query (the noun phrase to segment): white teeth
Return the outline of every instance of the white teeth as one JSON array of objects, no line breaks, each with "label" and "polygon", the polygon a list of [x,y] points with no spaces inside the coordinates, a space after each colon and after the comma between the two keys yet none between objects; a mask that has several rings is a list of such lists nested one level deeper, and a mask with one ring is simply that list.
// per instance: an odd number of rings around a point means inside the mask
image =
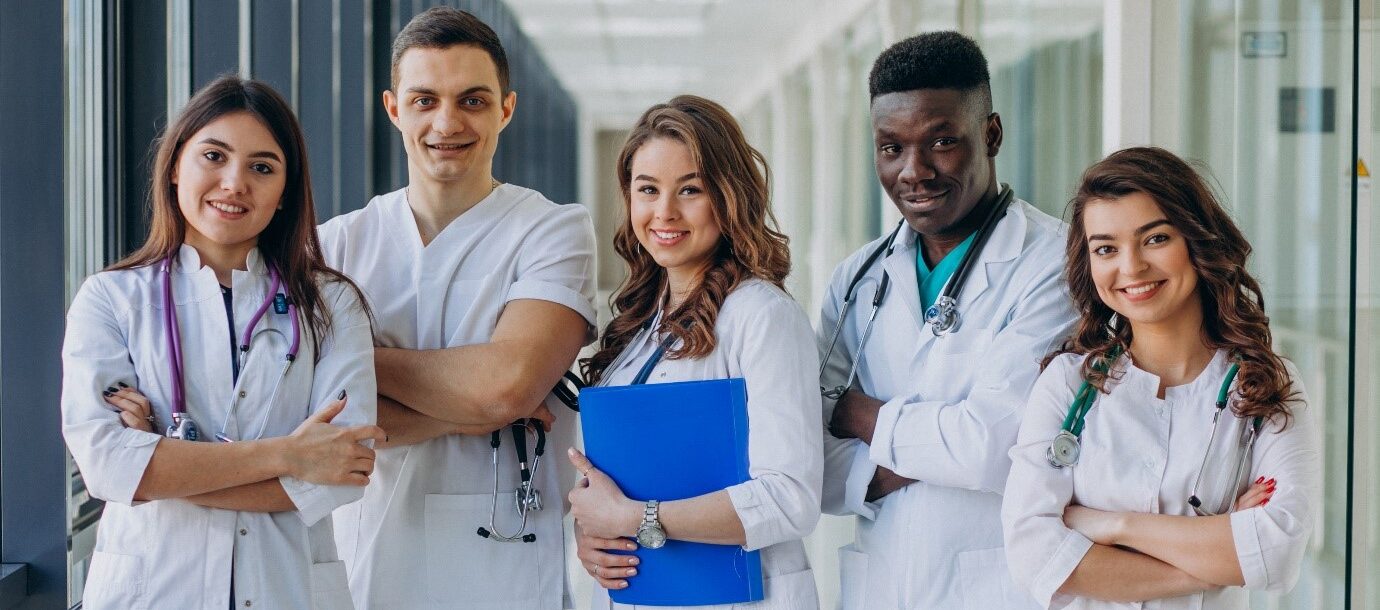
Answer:
[{"label": "white teeth", "polygon": [[653,234],[659,238],[666,240],[674,239],[681,236],[687,232],[673,232],[653,231]]},{"label": "white teeth", "polygon": [[247,209],[243,207],[215,202],[209,202],[209,205],[219,210],[227,213],[236,214],[245,212]]},{"label": "white teeth", "polygon": [[1163,282],[1156,282],[1126,289],[1125,292],[1130,295],[1137,295],[1144,294],[1158,287]]}]

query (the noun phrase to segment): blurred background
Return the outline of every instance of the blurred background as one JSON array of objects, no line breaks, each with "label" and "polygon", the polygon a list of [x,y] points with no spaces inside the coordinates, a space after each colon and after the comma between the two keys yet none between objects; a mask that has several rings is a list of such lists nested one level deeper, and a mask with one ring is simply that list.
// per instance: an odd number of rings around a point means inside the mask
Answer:
[{"label": "blurred background", "polygon": [[[1262,281],[1279,351],[1297,363],[1322,417],[1325,448],[1323,504],[1300,584],[1287,596],[1253,596],[1253,608],[1380,608],[1380,331],[1380,221],[1371,173],[1380,163],[1380,0],[458,0],[62,0],[0,3],[0,533],[0,607],[77,607],[102,503],[89,497],[58,436],[58,397],[63,310],[81,279],[138,246],[144,239],[150,141],[191,92],[221,72],[265,79],[290,97],[307,131],[319,214],[326,217],[362,207],[372,195],[402,187],[406,173],[401,141],[381,110],[392,37],[413,14],[440,3],[471,10],[495,28],[507,47],[519,101],[515,119],[503,136],[495,169],[498,179],[542,190],[552,200],[589,206],[600,234],[599,303],[605,305],[625,273],[608,239],[623,217],[613,164],[627,130],[644,108],[683,92],[704,95],[727,105],[771,164],[775,213],[791,238],[794,266],[788,289],[815,318],[832,267],[899,217],[876,185],[866,79],[872,60],[889,44],[921,31],[957,29],[977,39],[989,57],[995,105],[1007,130],[997,172],[1023,198],[1060,217],[1081,170],[1108,152],[1130,145],[1155,144],[1201,162],[1254,245],[1253,272]],[[852,519],[826,517],[808,543],[825,607],[837,597],[836,549],[852,539]],[[586,606],[590,581],[573,562],[569,567],[577,601]]]}]

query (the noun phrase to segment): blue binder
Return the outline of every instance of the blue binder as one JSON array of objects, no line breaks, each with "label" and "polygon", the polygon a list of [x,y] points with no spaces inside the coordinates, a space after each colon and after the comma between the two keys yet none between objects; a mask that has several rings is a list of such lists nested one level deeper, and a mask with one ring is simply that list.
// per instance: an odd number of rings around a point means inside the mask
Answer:
[{"label": "blue binder", "polygon": [[[609,475],[631,499],[679,500],[717,491],[748,480],[746,388],[744,379],[736,379],[586,388],[579,395],[585,451],[595,466]],[[710,605],[760,601],[764,595],[760,551],[744,551],[740,546],[707,544],[670,540],[658,550],[639,548],[631,553],[639,557],[638,574],[628,580],[628,588],[608,592],[615,603],[647,605]]]}]

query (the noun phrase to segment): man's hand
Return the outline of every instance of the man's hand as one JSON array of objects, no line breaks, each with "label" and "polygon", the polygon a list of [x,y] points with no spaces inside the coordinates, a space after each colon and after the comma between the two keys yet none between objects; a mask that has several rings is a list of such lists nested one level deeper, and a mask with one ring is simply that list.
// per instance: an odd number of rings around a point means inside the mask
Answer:
[{"label": "man's hand", "polygon": [[884,467],[878,466],[872,480],[869,484],[866,495],[866,501],[873,502],[916,481],[899,475]]},{"label": "man's hand", "polygon": [[830,433],[835,437],[841,439],[857,438],[870,446],[880,409],[884,403],[864,394],[860,391],[850,388],[836,402],[830,424]]}]

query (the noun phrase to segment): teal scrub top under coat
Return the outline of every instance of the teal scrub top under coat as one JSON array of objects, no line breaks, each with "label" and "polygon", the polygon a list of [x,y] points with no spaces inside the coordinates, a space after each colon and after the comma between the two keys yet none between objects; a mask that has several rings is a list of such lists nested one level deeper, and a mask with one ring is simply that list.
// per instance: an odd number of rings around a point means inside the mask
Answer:
[{"label": "teal scrub top under coat", "polygon": [[922,311],[928,310],[941,294],[944,286],[952,276],[977,236],[975,232],[969,236],[935,265],[934,269],[930,269],[924,258],[924,245],[917,239],[916,270]]}]

